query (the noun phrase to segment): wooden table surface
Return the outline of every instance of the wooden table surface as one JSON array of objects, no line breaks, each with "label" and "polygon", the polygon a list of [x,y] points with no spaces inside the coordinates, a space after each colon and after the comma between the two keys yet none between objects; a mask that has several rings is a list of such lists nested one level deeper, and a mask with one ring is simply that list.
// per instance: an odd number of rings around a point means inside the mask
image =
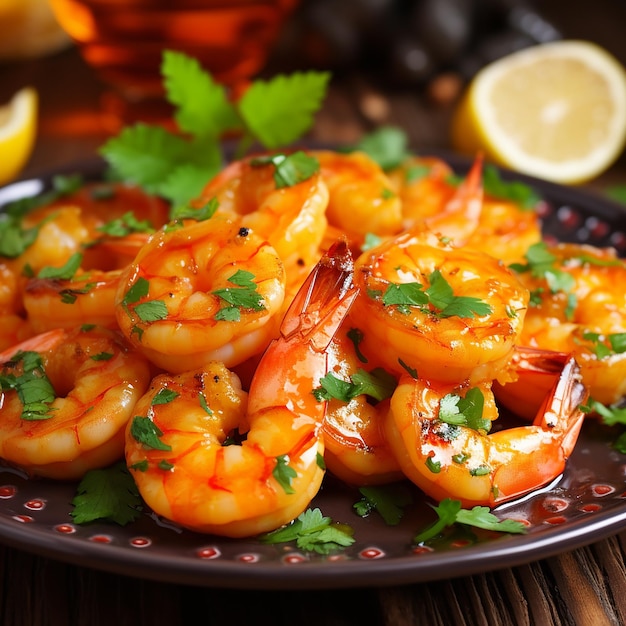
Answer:
[{"label": "wooden table surface", "polygon": [[[207,588],[153,582],[71,565],[4,545],[0,546],[0,622],[5,626],[81,625],[98,626],[177,626],[185,624],[288,624],[333,626],[378,624],[388,626],[452,624],[458,625],[543,624],[617,625],[626,623],[626,531],[585,547],[521,566],[469,576],[438,581],[389,587],[285,592]],[[38,88],[41,99],[40,130],[37,147],[23,175],[38,174],[59,166],[75,163],[92,154],[111,130],[100,113],[99,100],[103,89],[72,48],[42,59],[0,64],[0,101],[5,101],[17,88],[30,83]],[[407,91],[386,95],[359,78],[348,78],[333,86],[311,136],[322,141],[352,142],[377,123],[398,123],[406,129],[414,146],[421,152],[448,147],[446,132],[450,110]],[[606,185],[626,181],[626,168],[623,158],[591,187],[601,191]]]}]

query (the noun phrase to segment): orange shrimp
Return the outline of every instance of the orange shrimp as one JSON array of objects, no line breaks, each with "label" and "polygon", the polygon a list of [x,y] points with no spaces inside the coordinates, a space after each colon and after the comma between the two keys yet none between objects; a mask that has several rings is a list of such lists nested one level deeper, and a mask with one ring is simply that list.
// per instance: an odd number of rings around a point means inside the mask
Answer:
[{"label": "orange shrimp", "polygon": [[355,282],[361,291],[350,314],[364,334],[363,347],[376,355],[387,370],[398,375],[415,369],[420,377],[447,382],[495,380],[506,373],[506,369],[520,334],[530,294],[512,272],[494,257],[476,250],[454,247],[430,231],[416,229],[404,233],[362,254],[355,263]]},{"label": "orange shrimp", "polygon": [[0,354],[0,457],[8,463],[21,468],[31,475],[63,480],[77,479],[90,469],[105,467],[123,456],[125,427],[133,413],[135,404],[148,387],[150,376],[149,364],[142,356],[130,349],[119,333],[112,330],[94,327],[68,331],[59,329],[32,337]]},{"label": "orange shrimp", "polygon": [[[361,331],[352,324],[352,318],[348,315],[332,341],[329,351],[329,375],[331,384],[350,385],[344,393],[330,393],[323,428],[325,450],[324,459],[329,472],[348,483],[358,485],[382,484],[401,479],[403,475],[400,467],[386,440],[384,429],[384,421],[389,408],[390,397],[397,383],[395,377],[378,365],[373,355],[365,355],[360,344]],[[355,386],[354,380],[361,381],[361,387]]]},{"label": "orange shrimp", "polygon": [[219,210],[239,216],[243,225],[267,239],[276,251],[286,269],[288,284],[298,287],[321,257],[321,247],[327,223],[326,212],[328,201],[328,189],[321,176],[318,164],[305,154],[304,159],[309,159],[312,170],[296,182],[280,180],[280,165],[286,165],[287,154],[255,156],[231,163],[207,184],[199,198],[194,201],[194,206],[201,206],[214,198],[219,202]]},{"label": "orange shrimp", "polygon": [[[581,381],[580,369],[572,357],[563,354],[560,373],[543,402],[532,424],[490,432],[490,424],[498,415],[489,381],[473,386],[436,382],[404,376],[394,394],[386,426],[387,438],[406,476],[429,496],[439,501],[447,497],[461,501],[465,507],[478,505],[491,507],[523,495],[543,486],[558,478],[575,445],[585,416],[580,407],[588,400],[588,393]],[[473,415],[472,410],[481,405],[483,410]]]},{"label": "orange shrimp", "polygon": [[130,342],[160,368],[176,373],[196,368],[214,360],[222,361],[227,367],[232,367],[263,351],[277,332],[285,293],[285,269],[275,250],[266,240],[224,213],[217,213],[210,218],[202,221],[187,219],[159,231],[141,249],[136,258],[122,273],[116,298],[116,317],[120,328]]},{"label": "orange shrimp", "polygon": [[371,233],[384,238],[402,231],[401,201],[395,192],[393,183],[381,167],[365,153],[357,152],[346,154],[327,150],[317,150],[311,152],[320,162],[322,177],[329,190],[329,198],[327,214],[329,224],[343,232],[355,245],[361,245],[366,235]]},{"label": "orange shrimp", "polygon": [[589,387],[591,396],[597,401],[608,405],[619,403],[626,394],[626,292],[623,287],[626,280],[626,261],[619,258],[613,249],[600,249],[589,245],[568,243],[554,244],[540,243],[529,249],[524,263],[514,264],[513,268],[531,293],[531,300],[520,337],[520,345],[570,353],[575,356],[581,368],[584,382]]},{"label": "orange shrimp", "polygon": [[[321,460],[324,449],[321,427],[326,405],[311,393],[328,370],[328,345],[351,304],[355,291],[352,285],[352,268],[345,244],[340,244],[321,260],[298,293],[283,322],[280,336],[271,344],[258,365],[247,399],[236,376],[219,363],[208,363],[203,368],[174,376],[166,375],[156,377],[150,390],[138,403],[126,434],[126,462],[146,503],[158,514],[192,530],[232,537],[249,536],[275,529],[297,517],[307,506],[320,487],[324,472]],[[229,436],[236,428],[242,437],[229,440]]]}]

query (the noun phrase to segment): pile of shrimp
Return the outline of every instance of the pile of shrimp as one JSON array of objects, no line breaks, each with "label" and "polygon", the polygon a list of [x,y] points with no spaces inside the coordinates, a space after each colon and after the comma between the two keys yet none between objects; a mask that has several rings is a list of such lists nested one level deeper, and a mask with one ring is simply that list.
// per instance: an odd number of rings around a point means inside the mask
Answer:
[{"label": "pile of shrimp", "polygon": [[[354,486],[380,485],[407,478],[431,498],[494,507],[557,480],[575,446],[590,398],[607,403],[619,402],[626,393],[626,294],[618,287],[626,278],[626,265],[612,250],[543,241],[538,213],[485,192],[480,158],[460,182],[446,163],[436,158],[411,156],[387,172],[366,154],[318,150],[243,158],[226,166],[188,207],[172,207],[134,187],[117,183],[90,183],[12,220],[14,251],[4,245],[0,259],[0,459],[34,477],[70,481],[124,458],[144,501],[157,514],[193,531],[232,537],[253,536],[287,524],[305,510],[320,489],[326,471]],[[519,417],[516,427],[501,427],[500,407],[507,407]],[[283,174],[297,169],[306,166],[294,180]]]}]

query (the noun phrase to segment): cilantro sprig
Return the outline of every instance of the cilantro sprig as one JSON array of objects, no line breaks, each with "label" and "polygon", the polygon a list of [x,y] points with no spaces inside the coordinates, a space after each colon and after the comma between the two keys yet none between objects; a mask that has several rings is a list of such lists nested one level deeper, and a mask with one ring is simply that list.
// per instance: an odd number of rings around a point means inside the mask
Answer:
[{"label": "cilantro sprig", "polygon": [[214,316],[216,320],[229,321],[239,322],[241,318],[241,309],[247,309],[253,311],[262,311],[266,308],[263,302],[263,297],[257,290],[257,285],[254,281],[255,276],[251,272],[239,269],[227,279],[234,287],[226,287],[211,292],[216,295],[225,303]]},{"label": "cilantro sprig", "polygon": [[142,509],[142,501],[135,483],[124,463],[119,463],[111,467],[88,471],[78,485],[76,495],[72,501],[74,508],[70,513],[75,523],[84,524],[99,520],[104,520],[113,522],[123,526],[137,519]]},{"label": "cilantro sprig", "polygon": [[[434,270],[428,277],[430,285],[426,290],[423,285],[417,282],[405,283],[389,283],[382,295],[382,303],[386,306],[395,306],[400,313],[406,314],[410,313],[410,307],[415,307],[438,318],[447,318],[451,317],[470,318],[488,315],[492,312],[492,307],[487,303],[476,297],[455,295],[451,286],[439,270]],[[380,297],[380,292],[373,292],[369,295],[375,298]]]},{"label": "cilantro sprig", "polygon": [[180,132],[175,133],[158,126],[141,123],[126,127],[116,136],[108,140],[101,149],[101,154],[120,178],[139,185],[149,192],[166,198],[175,206],[187,203],[199,195],[208,180],[219,171],[225,159],[220,141],[227,133],[239,137],[235,157],[240,159],[256,142],[270,151],[287,146],[299,139],[312,125],[314,116],[324,98],[331,74],[324,72],[297,72],[290,75],[279,75],[269,81],[255,80],[239,100],[232,102],[225,87],[217,83],[201,66],[198,61],[180,52],[165,51],[161,67],[166,98],[174,107],[174,117]]},{"label": "cilantro sprig", "polygon": [[336,524],[330,517],[323,516],[319,508],[306,510],[287,526],[260,536],[259,539],[262,543],[271,544],[294,542],[299,549],[324,555],[344,549],[354,543],[353,531],[349,526]]},{"label": "cilantro sprig", "polygon": [[381,401],[391,396],[397,385],[397,381],[394,376],[382,368],[374,368],[370,373],[360,367],[355,373],[351,375],[349,381],[341,379],[330,372],[320,379],[320,387],[314,389],[313,393],[318,401],[335,399],[347,402],[360,395],[367,395],[377,401]]},{"label": "cilantro sprig", "polygon": [[[30,421],[50,419],[54,415],[52,405],[56,397],[55,389],[46,374],[41,356],[37,352],[29,351],[18,351],[9,362],[11,367],[5,367],[0,373],[0,390],[7,391],[15,391],[22,405],[21,419]],[[21,373],[16,373],[12,370],[21,365]]]},{"label": "cilantro sprig", "polygon": [[386,485],[373,485],[360,487],[359,492],[363,497],[353,505],[355,512],[362,517],[367,517],[371,512],[376,511],[383,519],[387,525],[394,526],[400,522],[404,514],[404,509],[413,502],[412,494],[408,486],[403,483],[395,483]]},{"label": "cilantro sprig", "polygon": [[463,509],[460,501],[447,498],[440,502],[438,506],[430,505],[437,514],[438,518],[433,524],[416,535],[413,540],[416,544],[424,543],[437,537],[448,527],[458,523],[488,530],[516,534],[526,533],[526,527],[521,522],[509,519],[500,520],[497,516],[492,513],[488,507],[480,506],[475,506],[471,510]]}]

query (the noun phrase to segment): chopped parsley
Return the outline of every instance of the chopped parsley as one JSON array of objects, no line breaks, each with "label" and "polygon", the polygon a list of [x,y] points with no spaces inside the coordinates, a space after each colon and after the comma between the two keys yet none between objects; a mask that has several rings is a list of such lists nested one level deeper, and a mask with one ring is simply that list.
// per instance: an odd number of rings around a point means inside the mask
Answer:
[{"label": "chopped parsley", "polygon": [[[415,307],[422,311],[440,318],[458,317],[463,318],[470,318],[488,315],[492,312],[492,307],[487,303],[477,298],[469,296],[456,296],[453,292],[452,288],[439,270],[434,270],[428,277],[430,286],[425,289],[422,284],[417,282],[405,283],[389,283],[382,296],[382,301],[385,306],[395,306],[400,313],[406,314],[410,313],[410,307]],[[379,292],[371,292],[370,296],[375,298],[380,296]]]},{"label": "chopped parsley", "polygon": [[302,151],[297,151],[289,155],[281,154],[260,157],[252,159],[251,164],[254,166],[262,166],[271,164],[275,167],[274,178],[277,190],[278,189],[294,186],[309,179],[314,175],[319,172],[320,167],[319,162],[315,157],[308,155]]},{"label": "chopped parsley", "polygon": [[247,309],[253,311],[260,311],[265,310],[262,296],[257,290],[257,286],[253,279],[255,278],[254,274],[245,270],[240,269],[227,279],[235,287],[228,287],[216,290],[212,292],[226,303],[215,315],[216,320],[239,322],[241,318],[241,309]]},{"label": "chopped parsley", "polygon": [[413,540],[416,544],[424,543],[438,536],[448,527],[458,523],[494,531],[519,534],[526,532],[526,527],[520,522],[508,519],[502,520],[490,512],[489,507],[475,506],[471,510],[463,509],[460,501],[447,498],[440,502],[438,506],[430,505],[437,514],[438,520],[430,526],[415,536]]},{"label": "chopped parsley", "polygon": [[293,494],[295,491],[292,486],[292,480],[297,477],[297,473],[289,464],[289,457],[286,455],[281,455],[276,458],[276,464],[272,472],[273,476],[283,489],[286,494]]},{"label": "chopped parsley", "polygon": [[[44,370],[42,357],[36,352],[32,351],[20,351],[15,354],[11,360],[0,373],[0,388],[4,391],[15,391],[23,406],[20,418],[28,421],[45,420],[53,417],[51,405],[56,397],[55,391]],[[10,372],[6,366],[16,367],[19,363],[23,364],[21,373],[17,375]]]},{"label": "chopped parsley", "polygon": [[365,486],[359,488],[362,498],[352,506],[360,517],[367,517],[371,512],[376,511],[383,519],[387,525],[393,526],[399,524],[404,514],[404,509],[413,502],[412,493],[406,484],[402,483],[392,483],[394,484]]},{"label": "chopped parsley", "polygon": [[484,400],[484,396],[481,390],[476,387],[469,389],[464,397],[454,394],[446,394],[440,401],[438,419],[448,424],[460,426],[466,426],[484,433],[488,433],[492,424],[490,420],[483,418]]},{"label": "chopped parsley", "polygon": [[322,515],[320,508],[306,510],[288,525],[259,537],[260,542],[267,544],[273,544],[295,542],[297,547],[302,550],[325,555],[344,549],[354,543],[353,530],[348,526],[334,523],[331,518]]},{"label": "chopped parsley", "polygon": [[346,381],[339,378],[330,372],[320,379],[320,387],[314,389],[313,393],[318,401],[336,399],[347,402],[360,395],[367,395],[377,401],[381,401],[392,396],[397,384],[395,377],[382,368],[375,368],[370,373],[360,368]]}]

